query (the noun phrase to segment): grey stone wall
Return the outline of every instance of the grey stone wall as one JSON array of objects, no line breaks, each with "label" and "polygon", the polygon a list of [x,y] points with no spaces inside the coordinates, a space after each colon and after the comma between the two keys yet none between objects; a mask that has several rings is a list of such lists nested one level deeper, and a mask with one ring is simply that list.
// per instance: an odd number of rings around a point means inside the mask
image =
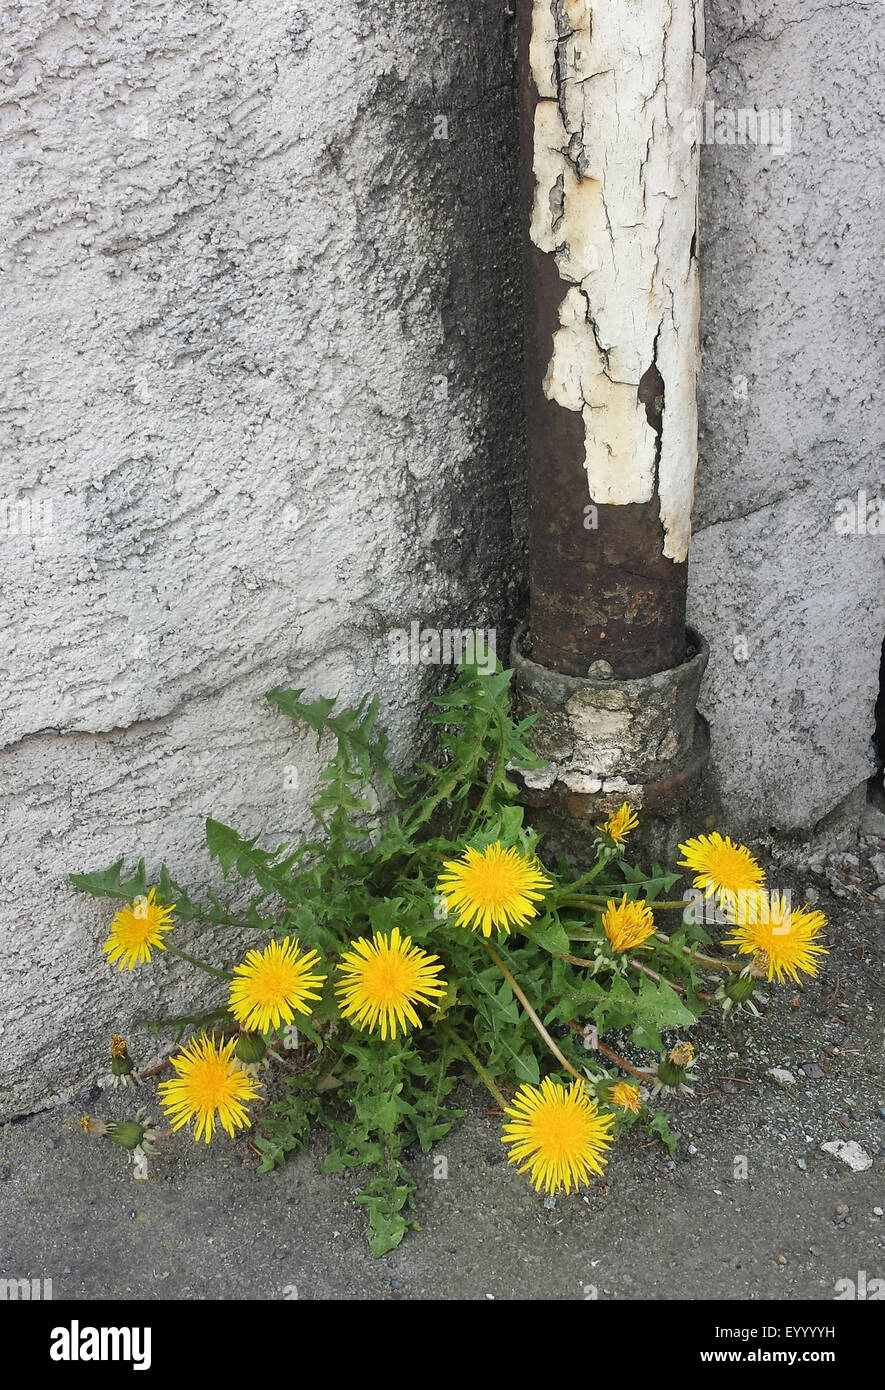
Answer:
[{"label": "grey stone wall", "polygon": [[[203,820],[209,813],[274,842],[305,831],[319,762],[312,742],[263,705],[262,693],[277,682],[304,685],[310,694],[377,690],[402,761],[421,737],[420,715],[435,674],[389,664],[387,632],[410,623],[497,626],[501,653],[525,598],[513,23],[502,2],[344,0],[335,6],[262,0],[9,0],[4,13],[3,391],[0,568],[0,1115],[35,1107],[97,1071],[106,1034],[143,1013],[176,1011],[198,995],[191,972],[165,963],[119,978],[99,955],[108,915],[67,888],[66,873],[142,852],[198,885],[204,881]],[[883,250],[875,194],[881,136],[880,4],[709,4],[710,94],[724,105],[792,108],[792,154],[712,144],[704,149],[702,454],[690,613],[714,651],[704,693],[729,826],[807,828],[866,776],[878,653],[883,635],[881,538],[836,535],[833,505],[859,488],[883,491],[874,330],[881,305]]]}]

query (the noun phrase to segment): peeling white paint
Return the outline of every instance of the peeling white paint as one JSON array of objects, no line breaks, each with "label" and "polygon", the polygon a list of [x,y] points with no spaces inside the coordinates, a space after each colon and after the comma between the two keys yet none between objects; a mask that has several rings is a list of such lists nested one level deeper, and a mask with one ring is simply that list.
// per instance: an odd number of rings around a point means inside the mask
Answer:
[{"label": "peeling white paint", "polygon": [[[684,114],[699,108],[704,92],[703,0],[542,0],[535,0],[529,60],[540,99],[535,112],[533,163],[535,186],[530,232],[534,244],[555,257],[561,278],[570,285],[563,299],[544,386],[546,397],[583,416],[588,487],[593,503],[647,502],[657,489],[665,535],[664,554],[677,561],[686,559],[697,456],[698,273],[692,245],[696,227],[698,152]],[[655,364],[664,382],[664,411],[660,441],[637,395],[641,378]]]}]

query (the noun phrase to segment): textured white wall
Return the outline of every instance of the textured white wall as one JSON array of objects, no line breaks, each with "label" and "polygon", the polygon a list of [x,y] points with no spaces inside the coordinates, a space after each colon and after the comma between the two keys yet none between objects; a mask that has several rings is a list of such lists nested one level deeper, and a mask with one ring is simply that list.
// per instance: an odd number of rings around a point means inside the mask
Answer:
[{"label": "textured white wall", "polygon": [[731,824],[750,829],[807,830],[871,773],[869,753],[885,621],[885,535],[838,535],[837,502],[862,490],[885,501],[885,414],[880,403],[885,266],[881,221],[884,199],[881,152],[885,135],[885,5],[872,0],[825,4],[797,0],[707,0],[708,100],[725,109],[790,110],[790,151],[715,143],[703,148],[701,171],[702,350],[700,464],[690,574],[690,616],[710,640],[712,654],[700,701],[713,726],[716,772]]},{"label": "textured white wall", "polygon": [[[119,979],[99,958],[107,915],[68,889],[65,874],[143,851],[197,885],[203,880],[202,821],[208,812],[273,842],[307,827],[306,804],[319,764],[312,743],[263,706],[262,692],[277,682],[305,685],[311,694],[378,689],[401,757],[414,741],[427,684],[420,673],[389,665],[386,631],[409,622],[507,627],[520,610],[523,545],[513,23],[499,0],[343,0],[333,7],[279,0],[8,0],[3,17],[3,394],[0,498],[15,505],[0,546],[0,1114],[29,1108],[98,1070],[104,1036],[142,1012],[175,1011],[198,995],[189,971],[165,964]],[[793,106],[793,155],[778,160],[757,149],[706,147],[702,161],[704,345],[700,490],[692,568],[692,615],[714,647],[704,700],[733,826],[808,826],[864,777],[881,635],[882,539],[835,536],[834,500],[862,485],[881,493],[881,415],[873,333],[881,297],[882,243],[875,201],[882,98],[876,77],[884,14],[880,4],[708,3],[709,90],[728,105]],[[33,534],[15,534],[19,504],[32,502]],[[734,661],[733,638],[745,634],[750,659]]]},{"label": "textured white wall", "polygon": [[517,168],[511,83],[512,25],[498,6],[478,16],[466,2],[293,4],[286,0],[67,0],[12,3],[5,10],[4,184],[3,498],[52,502],[52,527],[0,537],[0,858],[0,1112],[9,1113],[94,1070],[110,1027],[126,1032],[134,1012],[174,1012],[198,994],[190,972],[163,965],[119,980],[99,957],[107,916],[66,886],[66,872],[143,851],[199,885],[204,875],[203,820],[207,813],[275,840],[310,827],[307,804],[319,765],[313,743],[262,702],[273,684],[305,684],[310,694],[379,690],[401,754],[407,755],[426,674],[389,664],[387,630],[416,620],[450,627],[501,625],[517,605],[510,489],[520,476],[519,237],[511,206]]}]

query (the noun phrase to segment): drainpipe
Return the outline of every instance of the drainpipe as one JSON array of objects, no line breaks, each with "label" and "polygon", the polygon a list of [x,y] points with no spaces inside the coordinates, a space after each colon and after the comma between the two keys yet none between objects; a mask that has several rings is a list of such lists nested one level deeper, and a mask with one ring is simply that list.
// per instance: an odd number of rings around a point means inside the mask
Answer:
[{"label": "drainpipe", "polygon": [[679,815],[699,784],[709,747],[708,729],[696,711],[697,692],[709,652],[701,637],[685,630],[686,576],[696,461],[699,286],[697,258],[698,118],[704,91],[703,0],[518,0],[520,109],[526,281],[525,385],[529,459],[531,609],[528,631],[517,637],[513,655],[522,707],[538,716],[534,744],[551,766],[526,778],[526,800],[571,822],[595,821],[625,800],[646,813],[648,847],[664,852],[680,832]]}]

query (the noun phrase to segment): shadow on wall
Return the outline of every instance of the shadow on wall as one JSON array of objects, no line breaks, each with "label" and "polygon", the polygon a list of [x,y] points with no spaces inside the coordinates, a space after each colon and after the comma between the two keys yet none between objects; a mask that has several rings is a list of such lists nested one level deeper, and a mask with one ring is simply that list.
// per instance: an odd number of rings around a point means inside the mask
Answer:
[{"label": "shadow on wall", "polygon": [[[437,417],[451,444],[442,477],[424,480],[424,460],[415,456],[412,473],[423,482],[406,502],[404,525],[441,580],[443,601],[466,573],[481,573],[484,589],[474,597],[477,611],[451,611],[433,615],[441,623],[500,623],[499,649],[504,651],[526,595],[524,427],[522,381],[522,270],[520,237],[514,21],[503,9],[478,10],[447,1],[422,15],[414,36],[417,48],[445,41],[445,64],[428,58],[404,78],[397,69],[381,74],[353,131],[331,152],[333,163],[349,172],[360,225],[385,225],[398,255],[384,270],[395,278],[405,335],[426,333],[426,305],[434,306],[439,327],[439,343],[416,342],[415,372],[431,371],[425,386],[439,403]],[[366,242],[357,250],[357,271],[369,297],[378,278],[378,248]]]}]

